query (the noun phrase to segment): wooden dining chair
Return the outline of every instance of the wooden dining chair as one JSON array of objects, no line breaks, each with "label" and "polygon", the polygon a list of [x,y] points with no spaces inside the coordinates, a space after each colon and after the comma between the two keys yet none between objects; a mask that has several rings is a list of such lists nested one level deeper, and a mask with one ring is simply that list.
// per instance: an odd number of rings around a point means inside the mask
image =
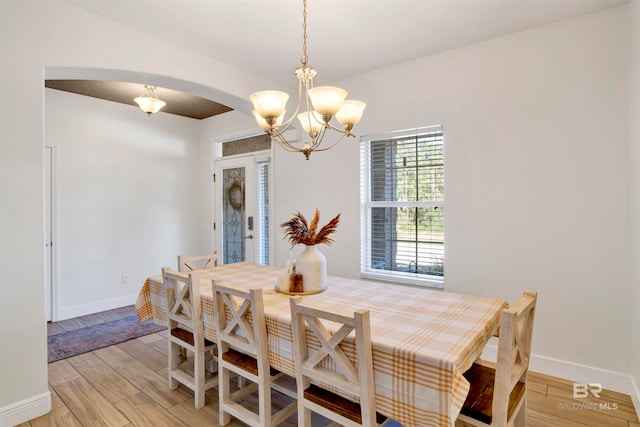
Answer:
[{"label": "wooden dining chair", "polygon": [[470,390],[457,421],[456,426],[526,426],[526,386],[530,355],[534,316],[538,293],[527,291],[516,303],[502,312],[500,320],[497,359],[496,363],[479,360],[463,375],[470,383]]},{"label": "wooden dining chair", "polygon": [[[219,351],[218,370],[220,380],[219,391],[219,425],[228,425],[231,415],[252,427],[272,427],[281,423],[296,411],[296,402],[294,401],[272,414],[271,389],[295,398],[295,391],[287,389],[277,382],[285,375],[270,367],[262,288],[256,288],[245,290],[219,285],[212,281],[216,318],[216,332]],[[243,399],[258,391],[258,413],[243,403]],[[231,392],[230,379],[231,373],[239,376],[237,391]],[[241,382],[241,378],[248,380]]]},{"label": "wooden dining chair", "polygon": [[201,269],[210,268],[217,266],[219,261],[218,257],[218,253],[219,252],[215,251],[210,254],[206,255],[194,256],[190,256],[178,255],[178,271],[182,272],[193,271]]},{"label": "wooden dining chair", "polygon": [[[293,332],[294,354],[296,369],[296,379],[298,390],[298,425],[302,427],[311,427],[311,411],[318,413],[332,420],[332,425],[341,425],[350,427],[363,426],[370,427],[383,425],[388,421],[376,411],[373,372],[372,349],[370,335],[370,316],[368,310],[359,310],[347,314],[313,305],[299,297],[290,299]],[[345,352],[345,349],[355,354],[355,365]],[[309,343],[319,343],[319,348],[312,348]],[[329,332],[329,327],[337,328],[335,332]],[[343,396],[353,396],[350,400]]]},{"label": "wooden dining chair", "polygon": [[[216,344],[204,338],[204,328],[201,310],[199,277],[197,273],[178,273],[165,266],[162,271],[167,300],[168,336],[169,349],[168,354],[168,367],[169,389],[176,389],[179,382],[194,391],[195,408],[200,409],[205,405],[205,391],[218,385],[217,375],[211,375],[208,379],[205,369],[207,353],[212,360],[216,359]],[[185,355],[187,351],[193,353],[193,375],[184,369]]]}]

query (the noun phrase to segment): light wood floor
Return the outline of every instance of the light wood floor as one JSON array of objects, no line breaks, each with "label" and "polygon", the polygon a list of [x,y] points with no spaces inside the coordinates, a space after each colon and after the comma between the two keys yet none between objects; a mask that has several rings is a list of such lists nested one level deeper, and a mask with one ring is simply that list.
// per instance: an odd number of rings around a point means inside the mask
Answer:
[{"label": "light wood floor", "polygon": [[106,322],[112,321],[131,316],[136,315],[136,311],[134,305],[133,305],[123,307],[93,314],[69,319],[57,322],[48,322],[47,325],[48,334],[49,336],[98,324]]},{"label": "light wood floor", "polygon": [[[217,388],[210,390],[207,394],[206,406],[201,410],[195,410],[191,391],[182,387],[171,392],[167,385],[167,348],[166,331],[150,335],[49,364],[49,388],[52,394],[52,410],[49,414],[19,425],[19,427],[36,427],[115,426],[120,427],[145,426],[156,427],[169,426],[218,427]],[[573,382],[530,372],[529,378],[527,426],[536,427],[567,427],[590,426],[613,427],[640,427],[640,423],[629,396],[609,391],[602,391],[599,399],[576,399],[572,398]],[[295,415],[281,425],[288,427],[297,425]],[[314,419],[314,426],[324,426],[329,423],[319,417]],[[274,405],[283,405],[287,398],[274,399]],[[243,424],[232,421],[231,426],[236,427]]]}]

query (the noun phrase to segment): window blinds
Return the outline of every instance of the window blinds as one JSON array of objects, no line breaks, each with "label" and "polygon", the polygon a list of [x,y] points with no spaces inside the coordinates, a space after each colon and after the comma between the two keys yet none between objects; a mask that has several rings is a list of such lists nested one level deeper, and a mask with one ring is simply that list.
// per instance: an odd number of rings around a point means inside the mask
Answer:
[{"label": "window blinds", "polygon": [[423,280],[428,276],[441,279],[444,274],[444,168],[443,135],[441,125],[409,131],[381,135],[362,139],[361,148],[362,255],[361,265],[363,275],[384,275],[394,277],[401,281]]}]

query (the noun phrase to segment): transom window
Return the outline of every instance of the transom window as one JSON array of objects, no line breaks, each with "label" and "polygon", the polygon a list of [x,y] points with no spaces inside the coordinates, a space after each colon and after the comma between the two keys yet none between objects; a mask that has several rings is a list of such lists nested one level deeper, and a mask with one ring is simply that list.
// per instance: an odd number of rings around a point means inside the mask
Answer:
[{"label": "transom window", "polygon": [[441,125],[365,137],[361,138],[361,235],[361,275],[365,277],[432,286],[443,286],[444,270],[444,168],[443,133]]}]

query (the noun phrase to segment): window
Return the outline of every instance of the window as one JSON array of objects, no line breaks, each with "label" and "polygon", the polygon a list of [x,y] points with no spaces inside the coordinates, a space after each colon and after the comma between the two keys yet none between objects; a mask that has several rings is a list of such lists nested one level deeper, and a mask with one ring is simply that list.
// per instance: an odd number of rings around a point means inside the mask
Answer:
[{"label": "window", "polygon": [[443,134],[441,125],[361,138],[361,273],[363,277],[431,286],[443,286],[444,270],[444,171]]}]

